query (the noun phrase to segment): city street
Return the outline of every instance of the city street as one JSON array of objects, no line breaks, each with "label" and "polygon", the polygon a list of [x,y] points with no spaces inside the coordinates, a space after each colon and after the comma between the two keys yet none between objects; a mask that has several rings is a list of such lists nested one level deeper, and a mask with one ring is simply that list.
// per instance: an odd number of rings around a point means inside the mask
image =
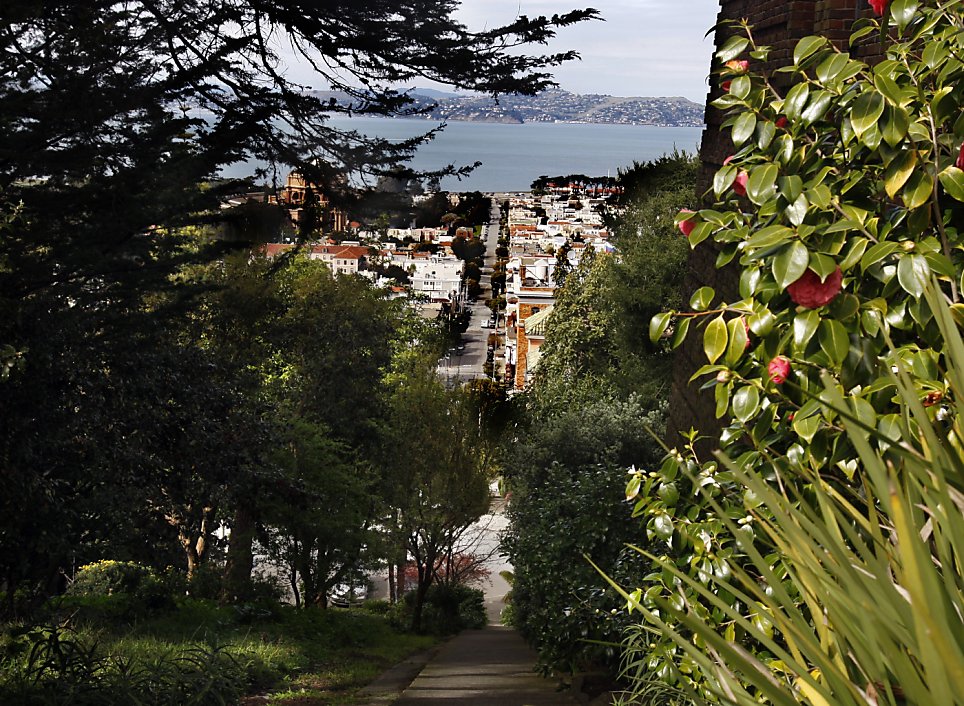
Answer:
[{"label": "city street", "polygon": [[495,252],[498,243],[500,214],[497,202],[493,199],[489,222],[483,229],[483,240],[486,246],[480,284],[482,291],[476,302],[469,304],[471,318],[467,329],[462,337],[463,351],[451,350],[439,361],[439,374],[451,385],[469,380],[484,377],[483,366],[486,360],[488,337],[496,330],[482,327],[483,322],[491,318],[491,312],[484,302],[491,296],[490,277],[495,260]]}]

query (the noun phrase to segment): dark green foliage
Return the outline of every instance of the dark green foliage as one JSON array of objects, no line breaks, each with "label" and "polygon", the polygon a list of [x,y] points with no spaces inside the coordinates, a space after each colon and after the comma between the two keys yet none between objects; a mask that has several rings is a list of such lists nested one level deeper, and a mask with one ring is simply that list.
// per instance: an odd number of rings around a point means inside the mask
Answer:
[{"label": "dark green foliage", "polygon": [[87,643],[60,625],[25,631],[7,646],[5,658],[18,664],[0,677],[0,702],[25,706],[126,706],[179,704],[218,705],[236,701],[245,691],[249,684],[244,664],[222,647],[198,645],[175,654],[161,655],[152,660],[135,662],[101,653],[96,645]]},{"label": "dark green foliage", "polygon": [[477,238],[473,237],[468,239],[461,235],[454,238],[451,246],[453,252],[460,260],[471,261],[479,259],[485,254],[485,245]]},{"label": "dark green foliage", "polygon": [[584,252],[579,266],[566,276],[546,325],[546,337],[523,419],[503,459],[506,482],[513,495],[508,512],[512,524],[504,542],[515,570],[511,619],[538,650],[544,668],[583,670],[600,667],[615,673],[618,666],[617,645],[630,619],[621,609],[625,604],[606,588],[584,556],[627,579],[646,564],[623,545],[639,539],[629,521],[624,492],[627,468],[655,463],[662,454],[652,435],[663,432],[671,360],[669,346],[653,346],[639,332],[667,302],[676,302],[688,244],[672,221],[677,210],[693,200],[694,159],[677,155],[634,167],[635,199],[615,225],[616,254]]},{"label": "dark green foliage", "polygon": [[695,155],[675,150],[672,154],[664,155],[654,160],[642,163],[635,161],[631,167],[619,169],[618,183],[624,190],[619,200],[621,204],[631,206],[660,192],[685,192],[692,198],[700,163]]},{"label": "dark green foliage", "polygon": [[[446,0],[291,5],[270,0],[124,3],[8,0],[0,9],[0,203],[6,228],[0,245],[0,460],[4,487],[0,500],[0,580],[7,590],[9,612],[18,590],[46,595],[62,589],[65,568],[107,556],[167,566],[180,558],[191,572],[220,550],[212,531],[274,474],[263,462],[274,416],[251,378],[261,375],[257,330],[239,346],[198,323],[200,292],[212,284],[187,267],[250,244],[277,230],[280,215],[271,209],[246,208],[234,213],[219,208],[225,194],[251,190],[253,185],[217,181],[219,168],[250,157],[283,172],[292,167],[345,203],[350,174],[408,180],[414,175],[399,167],[429,135],[400,142],[369,140],[328,127],[324,118],[334,113],[405,114],[413,104],[389,86],[420,76],[490,93],[535,92],[551,83],[547,69],[575,55],[525,56],[506,47],[550,40],[556,29],[596,15],[589,10],[545,18],[520,18],[507,27],[472,32],[451,17],[456,5]],[[317,357],[301,343],[303,381],[320,382],[309,411],[362,446],[371,445],[378,414],[372,386],[340,394],[346,369],[368,384],[386,362],[383,349],[369,347],[366,332],[382,333],[380,315],[369,329],[358,322],[373,312],[365,297],[351,321],[315,319],[315,336],[330,347]],[[352,106],[331,104],[287,79],[274,51],[281,43],[310,58],[316,81],[349,93]],[[311,306],[324,311],[329,291],[320,284]],[[437,175],[461,171],[441,164]]]},{"label": "dark green foliage", "polygon": [[[430,587],[425,595],[421,627],[421,633],[443,636],[457,633],[464,629],[481,629],[488,623],[484,603],[484,595],[481,590],[458,584],[437,584]],[[410,626],[415,605],[416,592],[408,592],[393,612],[393,620],[399,627],[404,628]]]},{"label": "dark green foliage", "polygon": [[148,567],[131,562],[103,561],[82,567],[68,588],[67,595],[72,596],[93,597],[124,596],[131,602],[130,608],[132,612],[148,612],[173,608],[173,582],[169,579],[165,580]]},{"label": "dark green foliage", "polygon": [[638,532],[628,515],[623,495],[627,466],[658,459],[658,449],[645,427],[659,427],[662,413],[650,411],[637,400],[620,401],[591,382],[572,389],[566,397],[554,399],[552,405],[530,410],[529,424],[519,432],[511,453],[504,460],[506,478],[512,493],[507,512],[512,524],[503,541],[514,569],[513,623],[538,651],[544,668],[581,670],[603,666],[614,670],[618,659],[613,648],[587,642],[592,640],[616,643],[629,621],[616,594],[604,588],[584,555],[613,573],[627,578],[642,569],[640,558],[623,545],[638,538]]}]

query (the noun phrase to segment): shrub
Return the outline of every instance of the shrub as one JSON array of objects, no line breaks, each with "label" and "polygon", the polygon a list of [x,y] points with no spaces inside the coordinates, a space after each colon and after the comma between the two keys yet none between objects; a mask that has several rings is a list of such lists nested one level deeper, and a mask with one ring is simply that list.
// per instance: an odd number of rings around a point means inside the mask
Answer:
[{"label": "shrub", "polygon": [[[422,632],[434,635],[450,635],[465,629],[476,629],[484,627],[487,623],[487,617],[484,605],[484,595],[481,590],[458,584],[435,584],[430,586],[426,595],[422,619]],[[414,606],[415,592],[409,592],[393,608],[390,613],[390,621],[395,627],[403,629],[411,625],[411,617]]]},{"label": "shrub", "polygon": [[82,567],[66,591],[69,596],[92,598],[118,597],[117,603],[122,603],[131,611],[137,612],[141,611],[152,612],[173,608],[172,585],[157,575],[151,568],[132,562],[124,562],[109,560],[104,560]]},{"label": "shrub", "polygon": [[[964,262],[964,151],[963,36],[964,8],[962,4],[898,0],[880,5],[886,19],[856,22],[851,43],[878,32],[887,57],[872,68],[818,36],[801,39],[780,82],[753,68],[770,54],[749,32],[729,38],[717,54],[728,89],[714,105],[729,112],[725,123],[737,151],[714,176],[712,208],[680,213],[677,219],[691,246],[713,239],[719,267],[733,263],[740,277],[737,301],[723,301],[707,286],[693,293],[689,310],[658,314],[649,326],[652,340],[676,346],[700,326],[707,364],[696,374],[715,395],[717,416],[728,420],[718,444],[734,462],[732,468],[698,456],[691,442],[668,455],[659,469],[634,475],[627,490],[649,538],[665,549],[657,558],[663,568],[640,580],[634,599],[650,613],[669,600],[677,609],[686,606],[717,633],[740,642],[758,662],[778,667],[765,639],[773,628],[772,618],[722,586],[745,565],[754,535],[766,546],[773,520],[754,481],[762,478],[797,505],[802,516],[815,511],[822,494],[849,502],[858,514],[887,523],[887,499],[867,494],[866,458],[858,457],[861,435],[843,433],[851,416],[874,435],[875,449],[894,464],[907,420],[891,370],[907,370],[914,395],[939,433],[956,443],[958,414],[949,377],[946,345],[933,300],[923,295],[931,279],[953,315],[964,319],[959,280]],[[634,642],[635,655],[645,651],[644,670],[711,694],[720,680],[693,652],[681,649],[668,635],[682,627],[673,618],[667,631],[641,631]],[[762,550],[770,574],[791,597],[796,589],[781,552]],[[730,609],[757,631],[741,630]],[[798,563],[797,572],[816,569]],[[830,404],[846,396],[846,406]]]},{"label": "shrub", "polygon": [[131,660],[99,654],[96,645],[86,644],[63,625],[24,629],[17,635],[4,656],[5,669],[0,680],[0,703],[24,706],[92,706],[106,704],[122,706],[141,704],[195,704],[203,706],[236,702],[247,688],[248,680],[244,667],[232,655],[220,648],[200,645],[172,654],[161,654],[149,660]]}]

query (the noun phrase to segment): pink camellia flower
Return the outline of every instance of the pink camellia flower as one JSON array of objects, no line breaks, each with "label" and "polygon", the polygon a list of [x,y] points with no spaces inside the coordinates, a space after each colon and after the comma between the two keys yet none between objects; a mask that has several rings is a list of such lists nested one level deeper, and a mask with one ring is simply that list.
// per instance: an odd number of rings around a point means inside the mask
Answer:
[{"label": "pink camellia flower", "polygon": [[790,360],[784,356],[777,356],[771,360],[768,366],[768,373],[771,381],[778,385],[783,384],[788,377],[791,369]]},{"label": "pink camellia flower", "polygon": [[730,61],[726,62],[725,66],[732,71],[738,73],[744,73],[748,71],[749,67],[749,60],[737,60],[735,59]]},{"label": "pink camellia flower", "polygon": [[[688,237],[695,228],[697,223],[693,218],[683,220],[678,220],[678,227],[684,236]],[[688,209],[682,209],[679,213],[680,217],[684,214],[691,214],[695,212],[689,209]]]},{"label": "pink camellia flower", "polygon": [[955,166],[960,169],[964,170],[964,143],[962,143],[958,157],[956,161]]},{"label": "pink camellia flower", "polygon": [[733,191],[739,196],[745,196],[748,179],[748,175],[746,171],[740,171],[737,175],[732,185]]},{"label": "pink camellia flower", "polygon": [[883,16],[888,4],[888,0],[868,0],[868,4],[871,6],[875,13],[879,16]]},{"label": "pink camellia flower", "polygon": [[787,127],[788,121],[786,117],[781,115],[776,119],[775,123],[776,127],[781,129]]},{"label": "pink camellia flower", "polygon": [[822,282],[817,274],[808,268],[801,277],[787,287],[787,291],[793,301],[804,308],[815,309],[825,305],[834,299],[841,292],[842,278],[842,270],[838,267]]}]

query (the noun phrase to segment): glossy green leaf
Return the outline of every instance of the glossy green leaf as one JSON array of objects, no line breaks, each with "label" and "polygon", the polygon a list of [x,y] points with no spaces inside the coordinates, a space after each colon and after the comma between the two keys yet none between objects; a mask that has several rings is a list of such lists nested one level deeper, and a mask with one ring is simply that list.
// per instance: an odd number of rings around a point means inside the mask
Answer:
[{"label": "glossy green leaf", "polygon": [[884,109],[884,98],[878,91],[865,91],[855,100],[852,108],[850,118],[853,129],[858,138],[875,125],[882,114]]},{"label": "glossy green leaf", "polygon": [[801,39],[795,47],[793,56],[794,64],[799,65],[805,59],[827,44],[827,38],[820,36],[808,36]]},{"label": "glossy green leaf", "polygon": [[797,435],[808,443],[812,442],[813,438],[819,430],[821,422],[820,416],[816,414],[800,419],[799,413],[794,419],[792,426]]},{"label": "glossy green leaf", "polygon": [[947,194],[958,201],[964,202],[964,171],[955,166],[950,166],[943,170],[939,175],[939,179]]},{"label": "glossy green leaf", "polygon": [[673,349],[678,348],[685,340],[693,317],[683,317],[678,320],[672,337],[671,346]]},{"label": "glossy green leaf", "polygon": [[899,246],[896,242],[884,241],[875,244],[868,249],[861,259],[860,263],[861,267],[864,271],[873,265],[881,261],[898,250]]},{"label": "glossy green leaf", "polygon": [[733,412],[737,419],[744,423],[750,420],[756,413],[759,408],[760,402],[759,392],[756,387],[750,386],[745,386],[738,389],[733,395],[732,402]]},{"label": "glossy green leaf", "polygon": [[736,120],[733,125],[731,133],[731,138],[735,146],[742,146],[753,134],[756,128],[757,122],[756,115],[751,112],[747,112],[740,115]]},{"label": "glossy green leaf", "polygon": [[934,183],[933,177],[921,170],[917,170],[908,180],[901,194],[904,204],[908,209],[912,209],[920,207],[927,203],[932,194]]},{"label": "glossy green leaf", "polygon": [[778,286],[783,289],[801,277],[806,270],[810,259],[810,255],[805,245],[798,239],[780,251],[773,260],[772,271]]},{"label": "glossy green leaf", "polygon": [[745,75],[734,77],[730,82],[729,94],[737,98],[744,99],[748,97],[752,88],[752,83],[750,77]]},{"label": "glossy green leaf", "polygon": [[715,295],[714,289],[708,286],[705,286],[698,289],[692,296],[690,300],[690,307],[695,311],[703,311],[707,309],[712,302]]},{"label": "glossy green leaf", "polygon": [[845,328],[840,322],[834,319],[824,319],[819,325],[819,339],[820,347],[832,362],[838,366],[845,360],[849,351],[849,337]]},{"label": "glossy green leaf", "polygon": [[666,513],[660,513],[654,518],[653,525],[653,530],[657,537],[665,541],[671,540],[674,532],[673,520],[670,515]]},{"label": "glossy green leaf", "polygon": [[821,90],[812,95],[808,104],[801,114],[801,119],[807,124],[811,124],[823,119],[832,102],[833,94],[825,90]]},{"label": "glossy green leaf", "polygon": [[882,124],[882,135],[885,142],[889,145],[893,147],[897,146],[903,140],[907,134],[910,122],[910,117],[907,111],[903,107],[886,106],[881,122]]},{"label": "glossy green leaf", "polygon": [[735,35],[729,38],[716,53],[716,57],[722,62],[727,62],[737,57],[741,54],[749,47],[750,43],[748,39],[744,36]]},{"label": "glossy green leaf", "polygon": [[652,343],[657,343],[667,329],[671,319],[672,314],[668,312],[662,312],[653,316],[649,325],[649,336]]},{"label": "glossy green leaf", "polygon": [[847,271],[856,266],[861,260],[867,250],[870,241],[865,237],[849,238],[846,251],[843,258],[840,262],[840,266],[842,270]]},{"label": "glossy green leaf", "polygon": [[884,180],[885,190],[890,198],[894,198],[907,182],[913,173],[917,165],[917,154],[916,150],[903,150],[893,159],[884,171]]},{"label": "glossy green leaf", "polygon": [[795,349],[799,351],[803,351],[816,332],[820,321],[820,317],[816,310],[809,310],[796,315],[793,322],[793,341]]},{"label": "glossy green leaf", "polygon": [[752,333],[758,336],[763,337],[769,334],[772,329],[776,319],[773,314],[769,309],[764,309],[757,313],[750,315],[747,320],[748,325]]},{"label": "glossy green leaf", "polygon": [[757,145],[760,150],[766,150],[772,142],[776,134],[776,128],[773,122],[764,120],[758,122],[756,131],[757,135]]},{"label": "glossy green leaf", "polygon": [[737,169],[731,165],[727,165],[720,168],[716,173],[714,177],[713,187],[716,197],[719,198],[733,183],[737,175]]},{"label": "glossy green leaf", "polygon": [[712,233],[715,227],[714,224],[707,222],[701,222],[692,230],[687,238],[688,243],[691,248],[695,248],[700,243],[708,238]]},{"label": "glossy green leaf", "polygon": [[810,91],[809,84],[805,83],[798,83],[791,88],[787,94],[784,103],[784,112],[789,119],[795,120],[800,118],[808,100]]},{"label": "glossy green leaf", "polygon": [[801,193],[794,202],[789,205],[785,210],[786,217],[793,225],[797,226],[803,223],[806,217],[809,205],[805,195]]},{"label": "glossy green leaf", "polygon": [[739,288],[740,296],[744,298],[751,298],[756,291],[762,276],[761,271],[758,267],[750,267],[743,270],[740,276]]},{"label": "glossy green leaf", "polygon": [[751,250],[761,248],[766,248],[789,241],[794,235],[794,231],[785,226],[779,225],[772,225],[761,229],[752,235],[747,241],[747,248]]},{"label": "glossy green leaf", "polygon": [[930,276],[930,269],[925,258],[918,254],[906,254],[898,260],[897,273],[898,281],[903,289],[914,297],[918,298],[923,294]]},{"label": "glossy green leaf", "polygon": [[728,339],[726,323],[722,314],[711,321],[706,327],[704,334],[704,351],[710,363],[715,363],[725,351]]},{"label": "glossy green leaf", "polygon": [[874,77],[874,85],[883,96],[894,105],[900,105],[902,98],[901,91],[896,82],[884,73],[875,72]]},{"label": "glossy green leaf", "polygon": [[838,265],[836,260],[830,256],[822,253],[810,253],[809,263],[807,268],[812,270],[823,280],[837,269]]},{"label": "glossy green leaf", "polygon": [[731,367],[735,367],[744,354],[748,343],[748,339],[745,320],[741,317],[731,319],[727,324],[728,342],[725,357],[726,364]]},{"label": "glossy green leaf", "polygon": [[889,8],[892,16],[898,27],[902,30],[906,28],[912,20],[920,4],[914,0],[893,0]]},{"label": "glossy green leaf", "polygon": [[714,388],[715,414],[716,418],[722,418],[727,412],[729,408],[729,395],[732,383],[722,384],[717,383]]},{"label": "glossy green leaf", "polygon": [[823,83],[831,83],[844,71],[849,61],[849,55],[845,53],[833,53],[818,65],[816,72],[818,79]]},{"label": "glossy green leaf", "polygon": [[806,192],[807,200],[821,209],[826,209],[830,207],[832,199],[830,189],[825,185],[821,184],[810,189]]},{"label": "glossy green leaf", "polygon": [[747,186],[747,196],[755,205],[761,205],[771,198],[775,193],[778,168],[775,164],[766,164],[753,167],[750,171]]}]

